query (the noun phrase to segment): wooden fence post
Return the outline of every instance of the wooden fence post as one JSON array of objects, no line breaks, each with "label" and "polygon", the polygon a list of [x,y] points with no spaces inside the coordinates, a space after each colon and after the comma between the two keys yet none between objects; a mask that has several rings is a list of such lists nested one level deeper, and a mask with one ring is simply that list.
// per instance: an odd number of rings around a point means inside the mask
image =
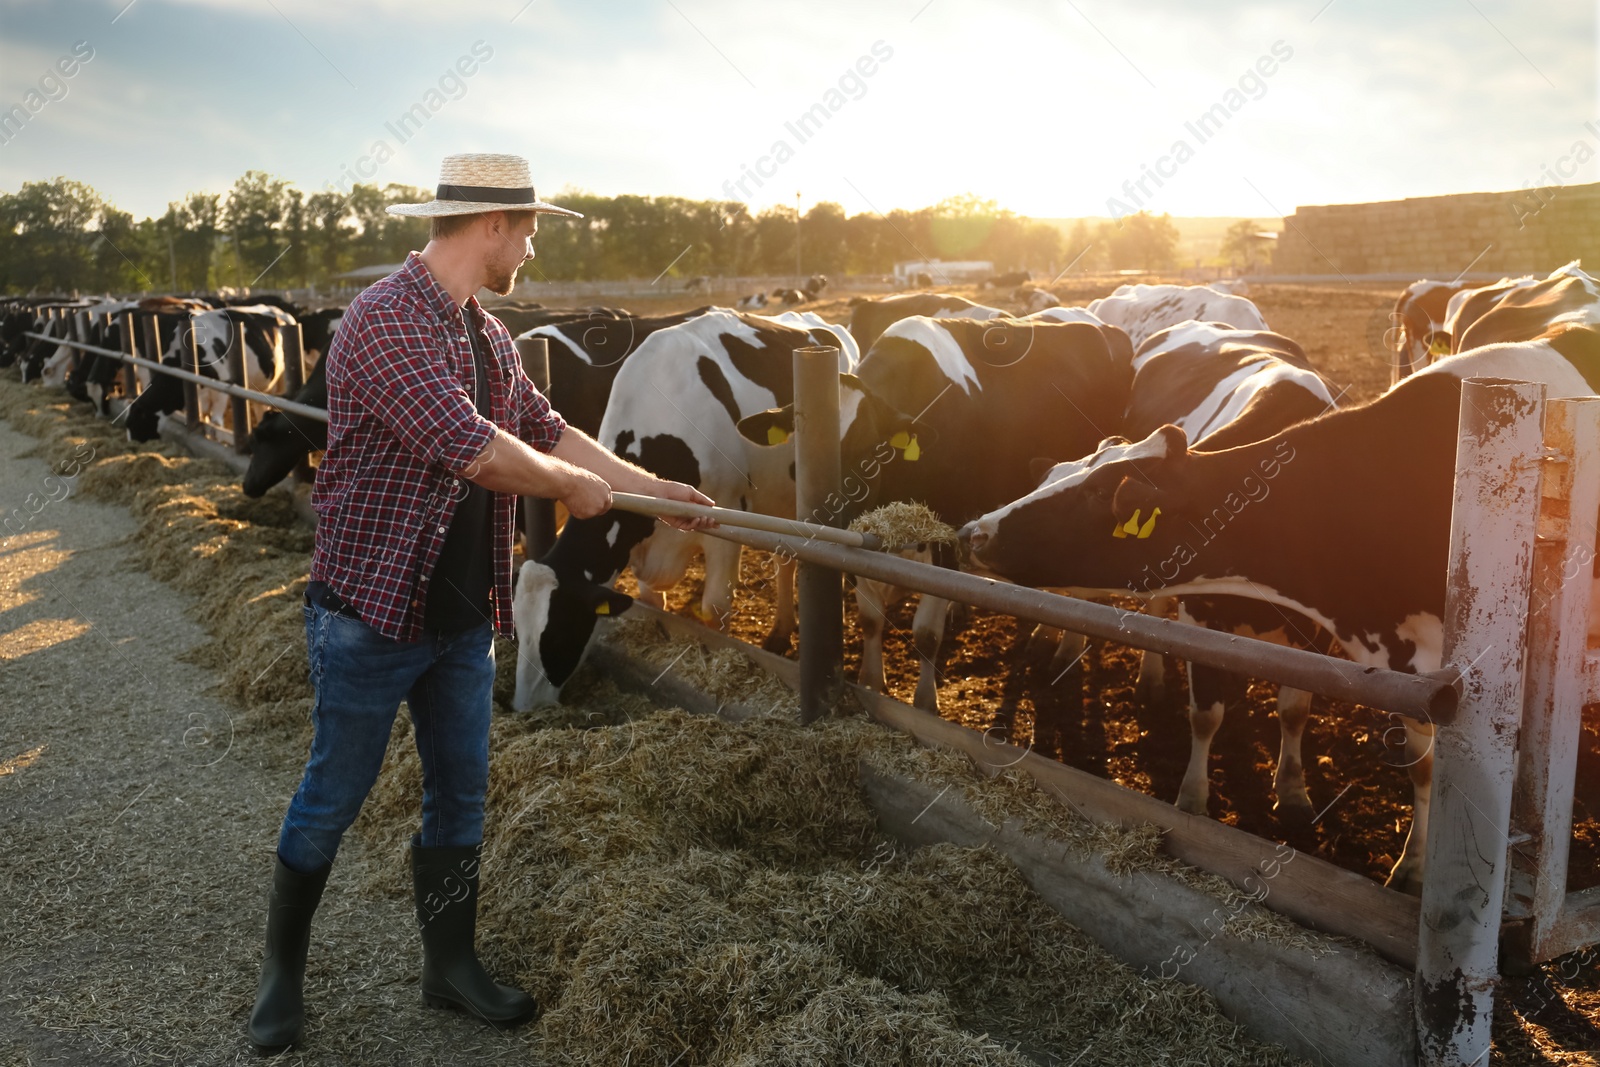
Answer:
[{"label": "wooden fence post", "polygon": [[[225,355],[230,379],[240,386],[246,385],[245,368],[248,352],[242,323],[230,319],[231,328],[229,344]],[[230,395],[229,404],[232,424],[231,433],[234,453],[242,454],[248,451],[251,415],[248,401],[236,395]]]},{"label": "wooden fence post", "polygon": [[[839,390],[839,349],[831,346],[800,347],[793,351],[796,505],[797,518],[827,526],[838,526],[843,507],[841,484]],[[828,713],[836,704],[842,689],[843,579],[841,573],[816,564],[800,562],[796,586],[799,613],[800,721],[807,724]]]},{"label": "wooden fence post", "polygon": [[[136,310],[130,309],[122,313],[121,347],[124,354],[131,356],[140,356],[142,351],[136,331],[139,327],[139,315]],[[130,362],[124,362],[120,371],[124,400],[128,403],[132,403],[139,393],[139,380],[136,366]],[[152,356],[145,355],[144,358],[160,359],[160,352]]]},{"label": "wooden fence post", "polygon": [[1462,388],[1445,607],[1443,662],[1461,673],[1464,694],[1454,723],[1436,727],[1425,876],[1422,889],[1415,996],[1421,1063],[1426,1067],[1461,1067],[1482,1062],[1490,1049],[1493,999],[1509,846],[1509,825],[1518,725],[1522,708],[1527,605],[1540,486],[1542,384],[1468,378]]},{"label": "wooden fence post", "polygon": [[279,326],[283,357],[285,362],[285,395],[292,399],[304,385],[305,379],[303,337],[301,325],[297,322],[286,326]]},{"label": "wooden fence post", "polygon": [[[524,551],[526,560],[537,560],[547,553],[556,541],[555,501],[546,498],[523,496],[524,522]],[[543,395],[548,395],[550,385],[548,339],[541,337],[531,338],[518,338],[515,342],[524,372]]]},{"label": "wooden fence post", "polygon": [[1597,517],[1600,513],[1600,398],[1547,401],[1543,442],[1547,450],[1529,608],[1527,663],[1517,782],[1514,796],[1512,869],[1507,912],[1513,919],[1502,938],[1502,969],[1526,970],[1557,953],[1547,941],[1565,906],[1577,757],[1581,741],[1581,711],[1587,695],[1584,667]]}]

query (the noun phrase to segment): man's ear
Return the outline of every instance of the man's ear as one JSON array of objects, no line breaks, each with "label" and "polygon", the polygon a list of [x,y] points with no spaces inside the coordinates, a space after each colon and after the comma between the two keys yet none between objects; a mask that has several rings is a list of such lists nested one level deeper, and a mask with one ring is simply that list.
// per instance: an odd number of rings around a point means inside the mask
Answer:
[{"label": "man's ear", "polygon": [[775,446],[787,442],[794,431],[794,408],[791,404],[780,408],[774,408],[745,417],[737,423],[738,430],[748,441],[763,446]]},{"label": "man's ear", "polygon": [[1175,514],[1186,509],[1188,494],[1185,477],[1189,456],[1186,433],[1180,428],[1169,424],[1158,429],[1154,436],[1161,438],[1162,452],[1128,463],[1132,471],[1123,477],[1113,496],[1112,511],[1117,523],[1126,523],[1138,515],[1141,527],[1149,522],[1158,508],[1165,514]]}]

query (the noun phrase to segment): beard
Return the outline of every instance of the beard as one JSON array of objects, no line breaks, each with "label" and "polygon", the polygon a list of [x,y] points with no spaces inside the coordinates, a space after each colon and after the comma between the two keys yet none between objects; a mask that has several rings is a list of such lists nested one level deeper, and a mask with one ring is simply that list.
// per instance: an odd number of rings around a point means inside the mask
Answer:
[{"label": "beard", "polygon": [[498,296],[507,296],[511,293],[514,286],[516,273],[519,265],[508,266],[496,264],[489,267],[483,286]]}]

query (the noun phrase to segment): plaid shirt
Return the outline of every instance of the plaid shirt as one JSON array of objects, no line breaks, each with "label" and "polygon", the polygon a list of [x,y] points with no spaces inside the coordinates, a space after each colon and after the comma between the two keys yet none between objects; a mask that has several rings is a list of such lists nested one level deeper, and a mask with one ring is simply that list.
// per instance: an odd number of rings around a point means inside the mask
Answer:
[{"label": "plaid shirt", "polygon": [[[494,426],[475,410],[473,362],[462,311],[413,251],[402,269],[367,288],[351,303],[326,355],[329,424],[327,449],[311,497],[318,519],[310,578],[325,581],[377,632],[399,641],[418,641],[429,583],[457,506],[468,486],[462,474],[494,437]],[[491,422],[545,453],[556,447],[566,425],[524,373],[507,327],[481,310],[492,357],[488,371]],[[494,577],[490,600],[497,631],[512,636],[512,552],[515,496],[493,492],[491,514]]]}]

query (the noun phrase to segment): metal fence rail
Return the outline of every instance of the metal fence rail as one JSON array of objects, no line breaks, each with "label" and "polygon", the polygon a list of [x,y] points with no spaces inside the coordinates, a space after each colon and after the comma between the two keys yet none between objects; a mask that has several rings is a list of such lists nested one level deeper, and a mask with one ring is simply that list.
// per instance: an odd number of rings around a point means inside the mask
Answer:
[{"label": "metal fence rail", "polygon": [[236,397],[323,422],[328,422],[327,410],[299,403],[287,398],[261,392],[126,353],[68,339],[51,337],[43,334],[27,332],[22,335],[137,365]]}]

